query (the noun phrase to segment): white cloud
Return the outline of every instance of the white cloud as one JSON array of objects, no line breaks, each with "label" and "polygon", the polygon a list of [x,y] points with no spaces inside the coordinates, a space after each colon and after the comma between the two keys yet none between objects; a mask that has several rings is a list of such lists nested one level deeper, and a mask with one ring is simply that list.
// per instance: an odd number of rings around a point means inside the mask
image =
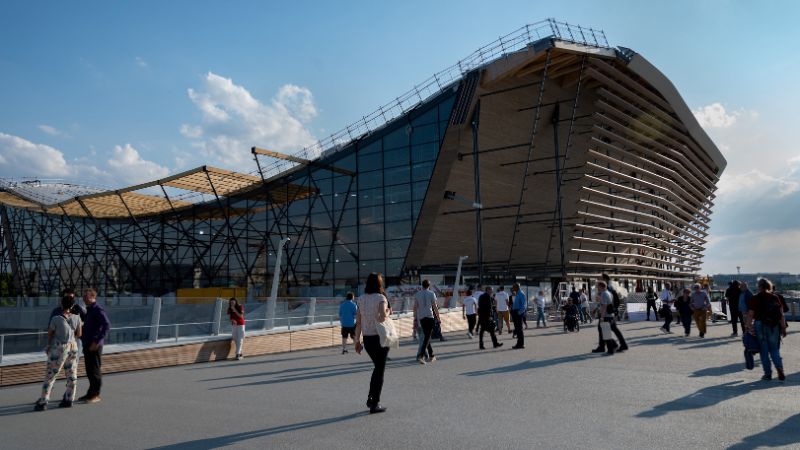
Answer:
[{"label": "white cloud", "polygon": [[0,177],[21,178],[25,177],[62,179],[80,184],[100,185],[115,188],[119,188],[164,177],[170,173],[169,169],[151,161],[143,159],[137,150],[129,144],[122,146],[115,146],[105,164],[98,165],[94,162],[102,159],[89,152],[86,157],[68,161],[62,151],[47,145],[35,143],[20,137],[0,132]]},{"label": "white cloud", "polygon": [[43,124],[37,126],[43,132],[49,135],[54,136],[58,136],[62,135],[62,132],[54,127],[49,125]]},{"label": "white cloud", "polygon": [[128,143],[123,146],[116,145],[112,151],[112,158],[107,161],[108,166],[112,176],[117,176],[130,182],[139,183],[166,177],[170,173],[169,169],[154,162],[142,159],[138,151]]},{"label": "white cloud", "polygon": [[727,128],[734,125],[741,113],[740,111],[733,111],[729,114],[720,102],[716,102],[709,105],[694,109],[693,112],[695,117],[703,128]]},{"label": "white cloud", "polygon": [[709,240],[707,252],[708,256],[704,263],[703,273],[735,273],[736,266],[740,266],[742,272],[750,273],[785,272],[800,273],[800,266],[797,261],[797,244],[800,240],[800,227],[790,229],[767,229],[753,230],[738,234],[714,236]]},{"label": "white cloud", "polygon": [[316,142],[308,127],[309,123],[318,113],[311,91],[306,88],[288,84],[280,87],[275,96],[267,103],[259,101],[244,87],[236,84],[231,79],[209,72],[205,77],[203,87],[199,89],[188,89],[188,96],[201,113],[202,124],[183,124],[180,128],[181,135],[193,140],[192,145],[199,149],[198,163],[210,163],[241,171],[253,170],[252,158],[249,149],[256,146],[292,153]]},{"label": "white cloud", "polygon": [[149,64],[142,58],[138,56],[136,58],[135,56],[135,61],[136,65],[142,68],[146,68],[149,67]]}]

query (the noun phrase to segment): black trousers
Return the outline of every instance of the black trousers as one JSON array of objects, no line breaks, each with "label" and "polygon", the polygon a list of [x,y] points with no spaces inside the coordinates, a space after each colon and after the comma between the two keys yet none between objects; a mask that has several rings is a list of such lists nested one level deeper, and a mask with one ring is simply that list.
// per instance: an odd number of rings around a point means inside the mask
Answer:
[{"label": "black trousers", "polygon": [[524,347],[524,337],[522,321],[522,315],[518,311],[512,310],[511,314],[514,325],[514,333],[517,339],[516,347]]},{"label": "black trousers", "polygon": [[374,365],[374,369],[371,376],[368,400],[369,405],[375,405],[379,403],[384,379],[385,368],[389,350],[389,347],[381,347],[380,342],[380,337],[377,335],[368,336],[366,334],[363,338],[365,350],[370,357]]},{"label": "black trousers", "polygon": [[487,318],[480,321],[479,325],[480,327],[479,340],[479,345],[482,349],[484,347],[483,340],[484,332],[488,332],[492,340],[494,346],[498,346],[498,341],[494,330],[494,326],[491,322],[491,318]]},{"label": "black trousers", "polygon": [[619,343],[619,348],[626,349],[627,345],[623,336],[616,324],[616,320],[610,317],[602,318],[602,321],[598,321],[598,327],[599,341],[598,348],[602,350],[606,350],[606,342],[603,338],[601,325],[604,321],[610,323],[611,330],[616,336]]},{"label": "black trousers", "polygon": [[102,383],[102,373],[101,369],[102,361],[102,345],[95,351],[90,351],[88,345],[84,345],[83,357],[85,368],[86,376],[89,382],[89,388],[87,392],[87,396],[95,396],[100,394]]},{"label": "black trousers", "polygon": [[684,331],[686,335],[690,334],[692,318],[691,312],[685,314],[681,313],[680,315],[680,319],[684,329]]},{"label": "black trousers", "polygon": [[655,317],[654,318],[656,321],[658,318],[658,311],[656,307],[656,303],[655,300],[648,300],[647,303],[646,311],[647,315],[647,320],[650,320],[650,311],[652,307],[652,309]]},{"label": "black trousers", "polygon": [[743,314],[738,310],[738,304],[736,308],[733,307],[733,303],[731,303],[730,314],[732,318],[731,321],[733,332],[734,333],[738,334],[737,322],[740,322],[744,333],[744,325]]},{"label": "black trousers", "polygon": [[470,315],[466,315],[466,316],[468,323],[468,329],[469,333],[473,333],[474,327],[475,329],[477,319],[477,315],[476,314],[472,314]]},{"label": "black trousers", "polygon": [[423,332],[423,337],[424,341],[422,347],[423,351],[416,356],[419,358],[423,357],[425,348],[426,349],[428,356],[432,358],[434,355],[433,350],[430,344],[432,332],[435,325],[435,321],[434,318],[427,317],[420,319],[420,324],[422,328]]},{"label": "black trousers", "polygon": [[665,331],[669,332],[670,330],[670,325],[673,321],[673,317],[671,311],[667,311],[665,315],[664,325],[663,326],[665,330]]}]

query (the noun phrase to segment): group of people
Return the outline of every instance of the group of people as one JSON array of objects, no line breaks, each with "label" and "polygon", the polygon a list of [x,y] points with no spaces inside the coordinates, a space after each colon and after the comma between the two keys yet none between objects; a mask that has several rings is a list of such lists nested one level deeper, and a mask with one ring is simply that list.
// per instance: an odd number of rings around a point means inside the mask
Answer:
[{"label": "group of people", "polygon": [[[524,329],[527,329],[527,311],[528,305],[527,298],[517,283],[511,287],[511,295],[505,292],[505,286],[500,286],[496,294],[491,286],[478,285],[476,289],[469,288],[462,304],[462,317],[468,321],[468,330],[467,335],[471,340],[476,332],[479,336],[479,349],[485,349],[483,339],[484,333],[489,333],[495,348],[504,345],[499,343],[495,334],[502,335],[504,323],[508,332],[512,332],[512,337],[517,338],[517,342],[513,349],[519,349],[524,348]],[[513,332],[509,317],[514,324]]]},{"label": "group of people", "polygon": [[35,404],[34,410],[43,411],[47,409],[51,393],[57,376],[63,369],[66,376],[66,391],[58,407],[72,407],[76,400],[78,364],[80,351],[82,351],[86,376],[89,382],[89,387],[86,394],[77,399],[78,402],[95,403],[101,400],[100,394],[102,385],[102,356],[104,341],[110,328],[110,322],[104,308],[97,303],[97,293],[92,289],[85,289],[83,296],[84,306],[77,304],[74,290],[65,290],[59,304],[51,313],[48,325],[47,345],[45,349],[47,360],[45,377],[40,397]]}]

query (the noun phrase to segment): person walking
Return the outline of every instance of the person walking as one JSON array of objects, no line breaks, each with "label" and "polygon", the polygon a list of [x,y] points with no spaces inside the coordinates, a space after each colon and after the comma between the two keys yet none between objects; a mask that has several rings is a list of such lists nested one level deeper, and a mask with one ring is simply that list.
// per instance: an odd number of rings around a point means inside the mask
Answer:
[{"label": "person walking", "polygon": [[[658,297],[660,301],[662,306],[663,311],[663,304],[666,302],[672,305],[672,299],[673,297],[671,289],[672,289],[672,285],[668,282],[666,282],[663,288],[660,292]],[[671,308],[670,313],[671,315]]]},{"label": "person walking", "polygon": [[[484,293],[484,288],[482,284],[478,284],[473,292],[473,297],[477,300],[475,301],[479,301],[481,297]],[[476,334],[480,332],[481,326],[481,322],[482,321],[478,320],[476,326],[475,332]]]},{"label": "person walking", "polygon": [[547,328],[547,324],[546,317],[544,310],[545,306],[545,298],[544,291],[540,290],[534,299],[534,303],[537,310],[537,322],[536,327],[539,328],[541,322],[545,328]]},{"label": "person walking", "polygon": [[468,321],[468,330],[467,335],[471,340],[474,336],[473,332],[477,321],[477,300],[472,294],[472,290],[468,289],[466,292],[466,296],[462,303],[462,317]]},{"label": "person walking", "polygon": [[385,412],[386,408],[381,405],[380,400],[389,348],[381,346],[380,338],[377,329],[378,323],[382,323],[389,319],[389,303],[385,295],[383,279],[382,274],[373,272],[367,277],[363,295],[358,298],[357,305],[355,339],[356,339],[355,350],[359,355],[364,348],[374,364],[370,382],[369,392],[366,404],[371,414]]},{"label": "person walking", "polygon": [[692,318],[691,299],[691,290],[687,288],[684,288],[681,295],[677,297],[674,303],[675,306],[684,329],[684,336],[687,337],[690,335]]},{"label": "person walking", "polygon": [[695,283],[692,288],[692,291],[690,299],[690,306],[692,310],[692,316],[697,326],[700,338],[704,338],[707,330],[707,315],[710,308],[710,299],[707,293],[701,289],[701,285],[699,283]]},{"label": "person walking", "polygon": [[[413,309],[415,321],[419,323],[423,332],[422,340],[423,338],[422,349],[427,351],[428,362],[434,362],[436,359],[430,342],[435,323],[440,320],[437,302],[435,293],[430,288],[430,281],[426,279],[422,281],[422,289],[416,293]],[[424,352],[418,352],[417,357],[417,362],[425,365]]]},{"label": "person walking", "polygon": [[[661,300],[660,314],[661,314],[664,320],[664,324],[660,329],[666,334],[672,334],[670,327],[673,320],[672,306],[672,302],[669,289],[665,287],[661,294],[658,296]],[[666,296],[664,295],[664,291],[666,291]]]},{"label": "person walking", "polygon": [[654,316],[654,320],[658,320],[658,311],[656,305],[656,301],[657,297],[652,286],[648,286],[646,296],[646,321],[650,321],[650,310],[652,309]]},{"label": "person walking", "polygon": [[503,324],[505,321],[507,333],[511,331],[511,326],[509,318],[509,295],[505,291],[504,286],[500,286],[497,293],[495,295],[495,299],[497,315],[498,329],[498,334],[502,334]]},{"label": "person walking", "polygon": [[232,330],[232,339],[235,343],[236,357],[237,361],[243,359],[242,351],[243,349],[243,343],[245,336],[245,321],[243,304],[242,306],[235,297],[229,298],[229,306],[227,313],[230,319]]},{"label": "person walking", "polygon": [[586,288],[582,288],[580,292],[580,311],[581,315],[582,323],[587,323],[587,322],[591,324],[593,321],[589,309],[589,298],[586,292]]},{"label": "person walking", "polygon": [[607,273],[602,273],[601,276],[602,280],[606,283],[607,289],[611,295],[613,300],[614,317],[616,321],[621,320],[620,312],[621,304],[621,298],[612,283],[610,277]]},{"label": "person walking", "polygon": [[738,324],[740,323],[744,331],[744,318],[742,312],[739,308],[739,298],[742,292],[739,280],[733,280],[725,292],[725,297],[727,301],[730,320],[732,327],[732,332],[731,336],[738,336]]},{"label": "person walking", "polygon": [[[605,352],[612,356],[615,352],[622,352],[629,349],[622,334],[616,324],[614,309],[613,297],[608,290],[608,286],[605,281],[599,281],[596,286],[597,292],[596,302],[598,303],[598,313],[599,317],[598,324],[598,328],[599,338],[598,347],[592,350],[592,353],[601,353]],[[602,323],[608,323],[611,330],[619,341],[618,345],[612,337],[603,335]]]},{"label": "person walking", "polygon": [[513,289],[515,293],[511,313],[514,324],[514,332],[517,340],[516,345],[511,348],[516,349],[524,349],[524,335],[522,319],[523,314],[525,314],[527,307],[527,299],[524,293],[522,293],[520,285],[515,282]]},{"label": "person walking", "polygon": [[105,339],[110,328],[110,322],[104,308],[96,303],[97,292],[90,288],[84,291],[83,299],[86,306],[86,317],[81,338],[83,346],[84,365],[87,378],[89,382],[88,393],[77,400],[89,403],[95,403],[101,400],[100,394],[102,385],[102,352]]},{"label": "person walking", "polygon": [[346,295],[346,299],[340,304],[339,310],[342,344],[342,354],[348,353],[347,346],[347,340],[349,336],[355,344],[355,336],[355,325],[358,308],[354,300],[354,293],[349,291]]},{"label": "person walking", "polygon": [[786,380],[780,350],[781,338],[786,338],[786,323],[782,304],[777,296],[773,292],[773,286],[769,280],[762,278],[757,283],[759,292],[749,299],[747,306],[747,331],[757,337],[759,342],[762,367],[764,372],[762,380],[772,380],[772,365],[774,365],[780,381]]},{"label": "person walking", "polygon": [[492,320],[492,288],[488,286],[478,300],[478,319],[480,328],[479,337],[479,349],[484,350],[483,338],[484,332],[488,332],[495,348],[501,347],[504,343],[499,343],[495,334],[495,325]]},{"label": "person walking", "polygon": [[74,296],[64,295],[61,300],[61,313],[51,317],[48,329],[48,342],[44,352],[49,356],[41,396],[34,406],[34,411],[43,411],[47,409],[50,396],[57,376],[63,367],[66,377],[66,391],[58,407],[71,407],[74,401],[76,393],[77,371],[77,358],[78,348],[76,338],[80,338],[82,333],[82,325],[79,315],[72,313],[75,302]]}]

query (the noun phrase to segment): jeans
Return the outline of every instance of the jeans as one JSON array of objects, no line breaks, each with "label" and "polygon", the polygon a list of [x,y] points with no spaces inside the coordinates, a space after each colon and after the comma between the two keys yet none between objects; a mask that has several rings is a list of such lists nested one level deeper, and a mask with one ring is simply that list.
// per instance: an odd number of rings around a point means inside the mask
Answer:
[{"label": "jeans", "polygon": [[424,331],[422,327],[417,322],[416,331],[417,329],[418,342],[418,346],[417,355],[422,354],[422,355],[428,357],[427,352],[424,346],[425,341],[424,338]]},{"label": "jeans", "polygon": [[[427,350],[428,357],[432,358],[434,355],[433,350],[430,344],[431,337],[435,322],[434,318],[430,317],[426,317],[419,320],[420,325],[423,331],[423,336],[421,348]],[[422,358],[424,355],[424,351],[419,351],[416,358]]]},{"label": "jeans", "polygon": [[769,327],[765,325],[760,321],[755,321],[754,325],[756,334],[758,338],[761,349],[760,353],[762,366],[765,375],[771,375],[772,372],[770,358],[776,369],[783,370],[782,359],[780,353],[780,326]]},{"label": "jeans", "polygon": [[606,341],[603,339],[601,323],[604,322],[609,322],[612,331],[615,335],[619,341],[619,349],[627,349],[627,345],[625,340],[622,334],[616,325],[616,321],[611,317],[606,317],[598,321],[598,328],[599,340],[598,349],[602,350],[606,350]]},{"label": "jeans", "polygon": [[540,321],[545,325],[543,326],[547,326],[546,318],[543,307],[537,307],[537,328],[539,325]]},{"label": "jeans", "polygon": [[588,312],[587,307],[583,306],[579,309],[580,315],[580,319],[582,323],[586,323],[588,320],[591,324],[592,320],[589,313]]},{"label": "jeans", "polygon": [[102,361],[102,345],[95,351],[90,351],[88,346],[84,346],[84,363],[86,375],[90,385],[86,395],[91,396],[96,396],[100,394],[102,383],[102,373],[101,369]]},{"label": "jeans", "polygon": [[656,303],[655,300],[648,300],[647,303],[646,311],[647,315],[647,320],[650,320],[650,311],[652,307],[652,309],[655,317],[654,318],[656,321],[658,318],[658,311],[656,307]]},{"label": "jeans", "polygon": [[516,347],[524,347],[524,335],[522,321],[522,315],[517,311],[511,311],[511,315],[514,323],[514,328],[515,328],[514,332],[516,336],[517,340]]},{"label": "jeans", "polygon": [[366,334],[363,338],[364,344],[364,348],[374,364],[374,369],[371,376],[368,400],[369,406],[376,405],[380,402],[380,397],[384,380],[384,376],[389,347],[381,347],[380,342],[380,337],[377,335],[367,336]]}]

